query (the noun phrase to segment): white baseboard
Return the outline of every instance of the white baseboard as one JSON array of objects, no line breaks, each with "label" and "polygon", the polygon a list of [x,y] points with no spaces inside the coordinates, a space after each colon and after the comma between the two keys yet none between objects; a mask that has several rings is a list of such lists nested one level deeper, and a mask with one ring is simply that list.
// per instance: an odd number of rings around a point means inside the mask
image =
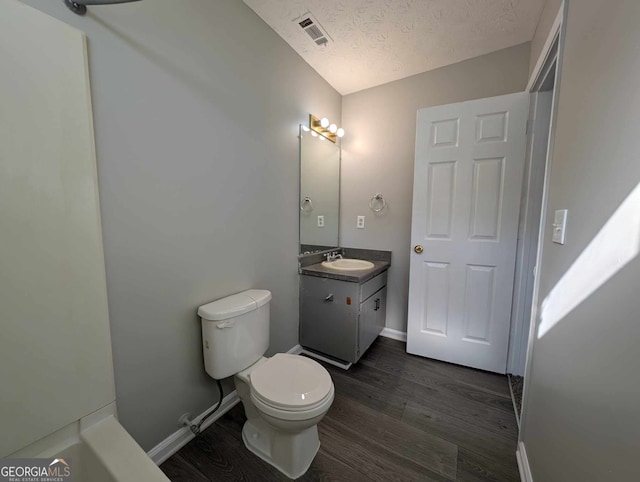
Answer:
[{"label": "white baseboard", "polygon": [[524,443],[521,440],[518,444],[518,448],[516,452],[516,456],[521,480],[523,482],[533,482],[533,479],[530,468]]},{"label": "white baseboard", "polygon": [[[195,437],[189,428],[185,426],[179,429],[150,450],[147,454],[158,466],[174,454]],[[221,417],[238,403],[240,402],[236,390],[224,397],[221,405],[217,412],[208,419],[202,424],[201,429],[203,431]],[[291,348],[287,353],[294,354],[300,354],[303,350],[299,344]],[[196,417],[192,422],[197,423],[214,407],[212,406]]]},{"label": "white baseboard", "polygon": [[288,354],[301,354],[303,351],[303,347],[302,349],[301,345],[298,344],[296,345],[287,351]]},{"label": "white baseboard", "polygon": [[[147,454],[158,466],[166,460],[174,454],[195,437],[195,436],[188,427],[184,426],[172,434],[149,451]],[[219,410],[202,424],[201,429],[203,431],[232,408],[240,401],[235,390],[224,397]],[[191,421],[197,423],[201,420],[206,413],[214,407],[212,406]]]},{"label": "white baseboard", "polygon": [[324,362],[342,369],[347,370],[352,366],[352,362],[345,362],[343,363],[338,361],[314,352],[302,348],[301,353],[308,355],[310,357],[320,360]]},{"label": "white baseboard", "polygon": [[381,336],[400,341],[405,342],[407,341],[407,336],[406,332],[401,331],[385,327],[380,334],[380,336]]}]

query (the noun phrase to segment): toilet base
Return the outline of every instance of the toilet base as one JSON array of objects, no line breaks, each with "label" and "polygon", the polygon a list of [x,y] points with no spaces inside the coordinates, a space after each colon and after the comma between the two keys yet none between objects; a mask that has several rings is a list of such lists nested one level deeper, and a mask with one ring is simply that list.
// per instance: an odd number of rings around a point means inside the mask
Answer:
[{"label": "toilet base", "polygon": [[277,469],[291,479],[296,479],[303,475],[309,468],[319,450],[320,444],[316,425],[296,434],[276,431],[260,418],[245,422],[242,432],[243,441],[247,449]]}]

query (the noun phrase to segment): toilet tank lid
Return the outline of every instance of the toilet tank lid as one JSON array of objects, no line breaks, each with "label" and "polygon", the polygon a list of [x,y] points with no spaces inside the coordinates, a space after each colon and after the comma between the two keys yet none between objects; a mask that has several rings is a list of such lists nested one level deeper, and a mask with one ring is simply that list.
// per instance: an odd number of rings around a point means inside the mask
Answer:
[{"label": "toilet tank lid", "polygon": [[269,302],[272,298],[270,290],[262,290],[252,289],[223,298],[201,306],[198,309],[198,314],[202,319],[207,320],[216,321],[223,320],[244,314],[255,310]]}]

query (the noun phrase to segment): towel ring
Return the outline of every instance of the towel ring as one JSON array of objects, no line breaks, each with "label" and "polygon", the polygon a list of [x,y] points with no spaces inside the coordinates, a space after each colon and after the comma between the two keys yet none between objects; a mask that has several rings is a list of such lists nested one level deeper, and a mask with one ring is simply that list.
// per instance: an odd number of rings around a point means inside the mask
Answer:
[{"label": "towel ring", "polygon": [[[369,207],[374,213],[378,213],[384,210],[387,205],[387,204],[382,194],[378,193],[376,195],[372,197],[369,203]],[[381,204],[380,207],[376,209],[373,206],[376,201],[380,202],[381,200]]]},{"label": "towel ring", "polygon": [[313,207],[312,201],[310,197],[305,197],[302,201],[300,205],[300,208],[303,213],[308,214],[312,212],[314,208]]}]

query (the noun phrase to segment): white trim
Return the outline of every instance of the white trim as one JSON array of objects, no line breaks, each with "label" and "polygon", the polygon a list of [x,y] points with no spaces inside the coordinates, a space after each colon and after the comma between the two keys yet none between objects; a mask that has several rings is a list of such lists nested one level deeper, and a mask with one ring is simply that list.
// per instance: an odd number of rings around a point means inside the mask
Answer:
[{"label": "white trim", "polygon": [[522,482],[533,482],[533,479],[528,460],[526,451],[525,446],[523,442],[519,442],[517,452],[516,450],[516,455],[520,476]]},{"label": "white trim", "polygon": [[[158,466],[174,454],[195,437],[189,428],[185,426],[179,429],[150,450],[147,454]],[[240,401],[236,391],[235,390],[224,397],[219,410],[202,424],[201,429],[203,431],[226,413]],[[198,423],[208,411],[214,407],[212,406],[206,410],[191,422]]]},{"label": "white trim", "polygon": [[301,345],[297,344],[286,352],[288,354],[301,354],[303,351],[303,347],[302,349]]},{"label": "white trim", "polygon": [[388,338],[405,342],[407,341],[407,333],[404,331],[397,330],[385,327],[381,332],[380,335],[381,336]]},{"label": "white trim", "polygon": [[548,36],[545,41],[535,65],[531,73],[526,89],[527,92],[531,92],[535,83],[536,82],[541,71],[545,64],[551,47],[560,29],[560,27],[563,21],[564,9],[564,2],[562,2],[559,7],[557,14],[552,25]]},{"label": "white trim", "polygon": [[347,370],[352,366],[352,362],[345,362],[343,363],[333,359],[326,357],[314,352],[301,348],[300,354],[304,354],[308,356],[322,361],[342,369]]},{"label": "white trim", "polygon": [[[553,92],[533,91],[530,95],[529,129],[527,133],[527,145],[525,169],[523,180],[523,197],[520,208],[520,219],[518,229],[518,237],[511,317],[511,327],[507,365],[507,373],[524,376],[530,318],[534,279],[534,268],[537,258],[537,246],[541,217],[542,219],[541,206],[547,154],[549,150],[549,135],[552,125]],[[551,74],[551,66],[557,65],[557,48],[555,54],[547,56],[547,62],[533,89],[537,89]]]}]

